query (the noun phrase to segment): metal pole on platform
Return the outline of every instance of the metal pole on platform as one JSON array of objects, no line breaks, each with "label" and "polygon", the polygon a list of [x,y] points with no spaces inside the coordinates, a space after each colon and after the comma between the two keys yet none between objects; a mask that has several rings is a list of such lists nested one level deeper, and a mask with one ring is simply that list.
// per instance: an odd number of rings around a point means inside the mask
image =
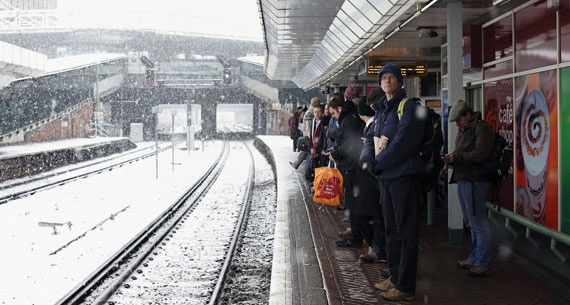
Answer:
[{"label": "metal pole on platform", "polygon": [[152,107],[152,113],[156,114],[155,115],[155,156],[156,164],[155,171],[156,179],[158,179],[158,127],[157,129],[158,121],[158,111],[159,113],[158,105]]},{"label": "metal pole on platform", "polygon": [[100,114],[101,110],[100,98],[99,91],[99,66],[97,63],[96,67],[95,82],[95,89],[96,109],[96,113],[94,122],[95,124],[95,137],[98,137],[99,129],[99,120],[101,116]]},{"label": "metal pole on platform", "polygon": [[196,89],[192,89],[191,91],[192,93],[192,97],[189,101],[188,105],[187,106],[187,132],[186,143],[189,154],[194,148],[194,135],[192,125],[192,103],[195,101],[196,97]]},{"label": "metal pole on platform", "polygon": [[174,171],[174,164],[175,166],[174,159],[174,145],[175,147],[174,137],[175,117],[177,113],[176,110],[172,110],[170,113],[172,118],[172,131],[171,135],[172,145],[172,171]]}]

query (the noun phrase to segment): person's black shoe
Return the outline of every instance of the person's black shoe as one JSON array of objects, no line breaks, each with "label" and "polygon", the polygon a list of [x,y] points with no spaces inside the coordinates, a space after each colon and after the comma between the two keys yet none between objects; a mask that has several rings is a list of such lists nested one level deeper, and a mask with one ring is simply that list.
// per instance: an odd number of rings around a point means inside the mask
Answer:
[{"label": "person's black shoe", "polygon": [[344,205],[340,205],[334,208],[337,210],[345,210],[345,209]]},{"label": "person's black shoe", "polygon": [[469,269],[466,274],[469,276],[478,277],[486,276],[489,275],[489,269],[488,267],[480,266],[476,266]]},{"label": "person's black shoe", "polygon": [[289,161],[289,163],[294,169],[298,169],[298,166],[300,165],[295,165],[293,162]]},{"label": "person's black shoe", "polygon": [[336,245],[339,247],[362,247],[362,243],[357,243],[345,238],[342,238],[336,242]]}]

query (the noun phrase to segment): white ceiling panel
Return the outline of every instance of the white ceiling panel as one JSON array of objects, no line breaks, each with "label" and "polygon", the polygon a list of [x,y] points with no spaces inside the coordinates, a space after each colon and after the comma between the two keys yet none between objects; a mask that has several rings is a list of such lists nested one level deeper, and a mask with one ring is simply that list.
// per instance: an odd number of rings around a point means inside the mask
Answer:
[{"label": "white ceiling panel", "polygon": [[[258,0],[263,24],[267,51],[265,72],[268,77],[277,80],[292,80],[301,88],[308,89],[342,77],[348,79],[358,73],[358,62],[365,57],[374,57],[383,61],[437,61],[440,57],[440,48],[445,40],[446,32],[446,1],[427,0]],[[499,7],[492,5],[492,0],[462,0],[464,23],[491,19],[523,0],[513,0]],[[431,27],[439,33],[438,37],[418,37],[420,27]],[[419,10],[433,1],[434,5],[424,12]],[[405,22],[405,26],[399,26]]]}]

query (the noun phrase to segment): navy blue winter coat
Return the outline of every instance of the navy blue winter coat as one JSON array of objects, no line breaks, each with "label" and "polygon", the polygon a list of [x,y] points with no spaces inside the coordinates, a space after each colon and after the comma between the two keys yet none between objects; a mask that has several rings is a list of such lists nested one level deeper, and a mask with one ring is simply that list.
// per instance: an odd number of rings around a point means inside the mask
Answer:
[{"label": "navy blue winter coat", "polygon": [[[416,117],[416,107],[418,103],[410,101],[405,103],[401,119],[398,118],[397,111],[400,101],[406,97],[405,91],[401,89],[389,101],[385,96],[375,104],[376,116],[376,123],[374,135],[377,137],[386,136],[389,140],[388,144],[384,150],[374,157],[374,171],[377,176],[382,179],[392,179],[408,175],[420,173],[424,171],[425,166],[424,162],[421,158],[420,151],[425,125],[421,120]],[[373,142],[372,143],[372,154],[374,153]]]}]

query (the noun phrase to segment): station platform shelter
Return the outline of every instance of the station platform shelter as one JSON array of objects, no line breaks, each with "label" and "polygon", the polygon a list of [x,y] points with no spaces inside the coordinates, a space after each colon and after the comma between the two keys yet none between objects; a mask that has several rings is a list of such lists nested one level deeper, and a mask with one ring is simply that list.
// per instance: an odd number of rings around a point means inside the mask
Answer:
[{"label": "station platform shelter", "polygon": [[359,248],[338,247],[335,243],[339,238],[338,233],[348,227],[346,211],[313,202],[311,189],[305,179],[302,164],[297,171],[288,162],[296,160],[299,153],[292,151],[290,138],[283,136],[259,136],[257,141],[270,152],[275,161],[278,185],[278,197],[270,300],[269,305],[308,304],[314,305],[325,304],[483,304],[550,304],[555,305],[570,304],[570,290],[565,280],[549,272],[513,252],[504,250],[503,240],[494,240],[495,249],[492,256],[489,275],[484,277],[467,276],[465,270],[456,268],[456,262],[466,258],[470,250],[469,231],[464,232],[465,243],[461,245],[451,245],[448,240],[447,212],[444,207],[436,207],[433,224],[428,225],[425,215],[421,220],[420,231],[417,288],[415,301],[394,303],[383,299],[380,291],[374,288],[374,284],[384,280],[380,272],[388,266],[384,263],[369,264],[359,260],[359,256],[368,250],[366,245]]}]

